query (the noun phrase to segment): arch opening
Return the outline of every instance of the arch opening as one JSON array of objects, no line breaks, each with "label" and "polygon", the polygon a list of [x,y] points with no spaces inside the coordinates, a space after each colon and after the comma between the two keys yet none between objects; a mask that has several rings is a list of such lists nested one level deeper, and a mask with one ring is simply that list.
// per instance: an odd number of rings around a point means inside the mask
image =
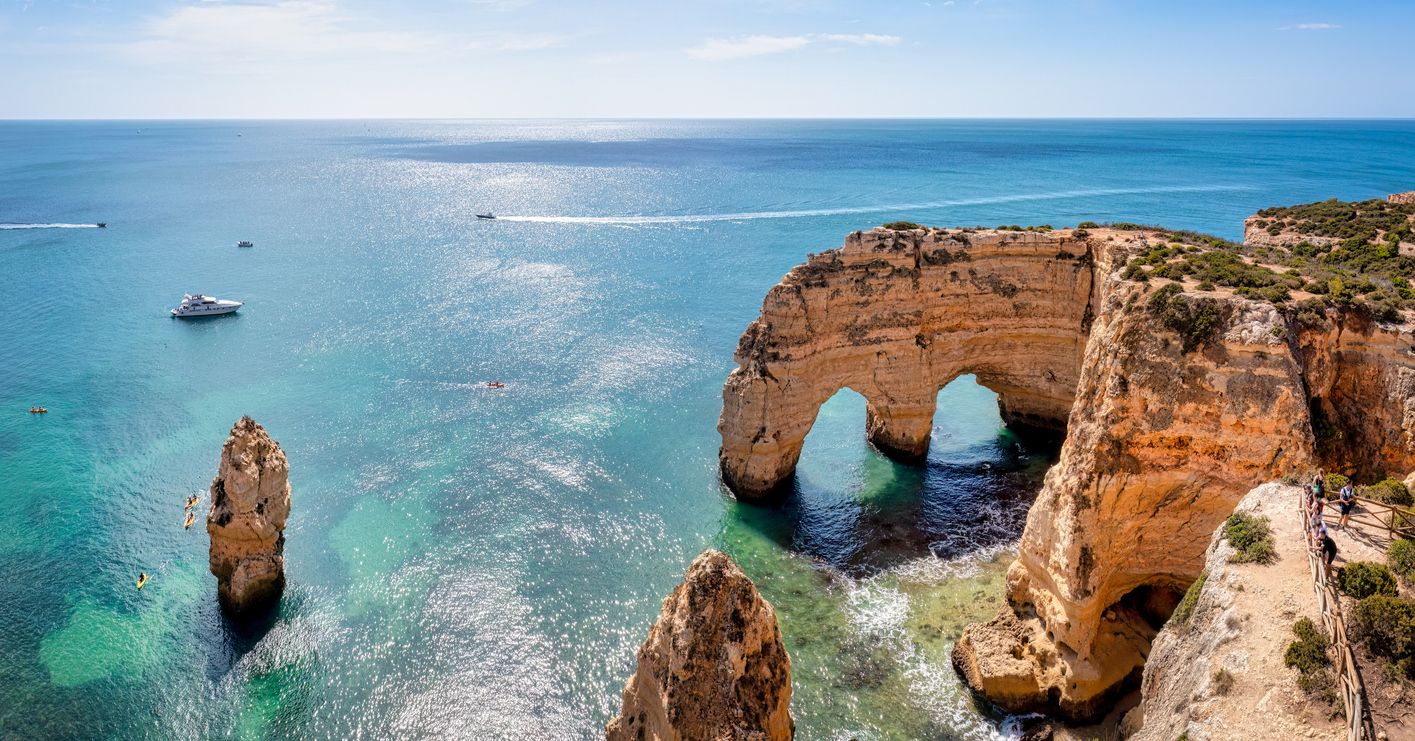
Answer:
[{"label": "arch opening", "polygon": [[1003,423],[997,394],[970,375],[960,376],[936,393],[938,412],[932,418],[930,448],[921,465],[902,463],[883,454],[861,429],[866,425],[868,399],[847,385],[822,403],[803,444],[799,462],[780,507],[775,509],[774,537],[783,547],[825,562],[848,573],[869,574],[921,557],[950,559],[1011,546],[1025,525],[1026,513],[1041,486],[1045,472],[1059,453],[1060,438],[1022,436]]}]

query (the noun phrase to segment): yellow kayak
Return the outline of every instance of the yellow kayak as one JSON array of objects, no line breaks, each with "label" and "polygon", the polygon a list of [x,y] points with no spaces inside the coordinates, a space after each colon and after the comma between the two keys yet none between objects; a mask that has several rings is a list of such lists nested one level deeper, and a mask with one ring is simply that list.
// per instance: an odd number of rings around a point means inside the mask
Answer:
[{"label": "yellow kayak", "polygon": [[148,576],[144,574],[138,579],[137,584],[137,589],[141,590],[149,580]]},{"label": "yellow kayak", "polygon": [[189,529],[194,522],[196,517],[196,513],[189,511],[186,517],[184,524],[184,529]]}]

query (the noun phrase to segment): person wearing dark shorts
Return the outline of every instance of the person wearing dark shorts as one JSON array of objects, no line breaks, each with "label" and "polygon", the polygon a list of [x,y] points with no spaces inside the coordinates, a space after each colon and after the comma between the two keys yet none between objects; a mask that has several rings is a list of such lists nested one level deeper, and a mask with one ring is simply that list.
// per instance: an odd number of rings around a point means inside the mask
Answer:
[{"label": "person wearing dark shorts", "polygon": [[1350,515],[1356,503],[1353,486],[1348,482],[1340,491],[1339,504],[1340,516],[1338,524],[1338,529],[1344,529],[1347,524]]},{"label": "person wearing dark shorts", "polygon": [[1312,550],[1322,553],[1327,567],[1330,568],[1334,559],[1337,554],[1337,547],[1335,542],[1329,533],[1323,532],[1320,536],[1318,543]]}]

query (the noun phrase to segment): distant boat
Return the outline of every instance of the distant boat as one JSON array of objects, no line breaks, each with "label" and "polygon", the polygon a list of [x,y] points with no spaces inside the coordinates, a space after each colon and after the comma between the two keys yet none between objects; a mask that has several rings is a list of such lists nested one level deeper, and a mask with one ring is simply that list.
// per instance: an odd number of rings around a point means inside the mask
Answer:
[{"label": "distant boat", "polygon": [[240,248],[250,248],[254,247],[253,242],[246,240],[238,241],[237,246]]},{"label": "distant boat", "polygon": [[199,294],[185,294],[180,305],[170,311],[172,316],[180,318],[187,317],[211,316],[235,312],[242,306],[242,302],[229,300],[222,300]]},{"label": "distant boat", "polygon": [[32,414],[43,414],[48,412],[48,409],[44,407],[35,406],[28,411]]},{"label": "distant boat", "polygon": [[488,220],[492,220],[496,219],[496,216],[489,212],[485,214],[475,214],[478,219]]},{"label": "distant boat", "polygon": [[97,228],[106,228],[107,225],[106,222],[99,222],[96,224]]}]

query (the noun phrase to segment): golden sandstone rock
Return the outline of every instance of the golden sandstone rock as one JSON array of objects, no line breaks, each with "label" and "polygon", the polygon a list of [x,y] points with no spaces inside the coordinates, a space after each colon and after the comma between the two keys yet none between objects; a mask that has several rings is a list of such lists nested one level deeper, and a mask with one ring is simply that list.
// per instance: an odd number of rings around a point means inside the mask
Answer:
[{"label": "golden sandstone rock", "polygon": [[683,581],[665,601],[661,613],[638,655],[637,670],[625,686],[622,711],[605,729],[608,741],[650,740],[677,741],[783,741],[794,737],[794,722],[788,709],[791,693],[790,664],[772,608],[736,564],[723,553],[709,549],[692,563]]},{"label": "golden sandstone rock", "polygon": [[1378,324],[1357,313],[1328,310],[1318,326],[1303,325],[1290,311],[1222,289],[1204,294],[1215,325],[1202,342],[1187,341],[1150,306],[1164,281],[1137,282],[1120,277],[1128,258],[1167,238],[1163,231],[1133,228],[1042,231],[879,229],[850,235],[843,248],[812,256],[768,293],[760,316],[744,333],[724,392],[720,460],[723,481],[742,499],[770,498],[789,480],[820,404],[847,386],[868,400],[868,436],[883,452],[914,460],[926,453],[937,391],[966,372],[996,393],[1007,423],[1065,427],[1066,440],[1029,517],[1008,581],[1008,603],[995,621],[970,627],[955,647],[954,663],[971,686],[1007,710],[1051,710],[1075,718],[1092,718],[1138,679],[1153,636],[1202,567],[1211,534],[1246,492],[1260,482],[1321,467],[1371,474],[1415,470],[1415,341],[1408,326]]},{"label": "golden sandstone rock", "polygon": [[260,425],[246,415],[235,424],[223,447],[218,473],[210,487],[212,505],[207,520],[210,543],[209,563],[211,572],[218,578],[218,596],[223,609],[237,615],[259,612],[277,602],[284,588],[283,532],[290,509],[291,488],[288,479],[288,463],[282,450]]}]

